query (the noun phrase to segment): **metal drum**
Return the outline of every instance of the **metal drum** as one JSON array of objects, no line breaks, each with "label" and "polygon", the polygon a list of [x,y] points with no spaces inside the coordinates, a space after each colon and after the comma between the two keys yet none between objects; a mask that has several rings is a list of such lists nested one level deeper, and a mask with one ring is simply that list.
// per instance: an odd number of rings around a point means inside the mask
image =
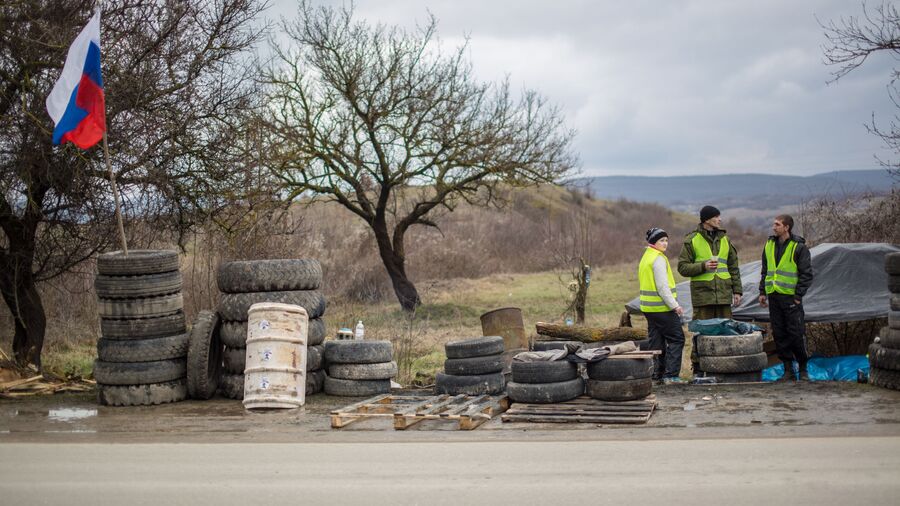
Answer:
[{"label": "metal drum", "polygon": [[519,352],[528,350],[528,339],[525,332],[521,308],[510,307],[493,310],[481,315],[482,332],[484,336],[502,336],[504,343],[504,352],[502,358],[504,375],[511,373],[511,367],[512,357]]},{"label": "metal drum", "polygon": [[296,408],[305,404],[308,316],[304,308],[294,305],[264,302],[251,305],[248,312],[248,335],[246,343],[246,359],[243,406],[248,409],[263,408]]},{"label": "metal drum", "polygon": [[525,332],[521,308],[510,307],[493,310],[483,314],[480,317],[483,335],[487,336],[498,335],[503,338],[505,350],[524,349],[528,349],[528,339]]}]

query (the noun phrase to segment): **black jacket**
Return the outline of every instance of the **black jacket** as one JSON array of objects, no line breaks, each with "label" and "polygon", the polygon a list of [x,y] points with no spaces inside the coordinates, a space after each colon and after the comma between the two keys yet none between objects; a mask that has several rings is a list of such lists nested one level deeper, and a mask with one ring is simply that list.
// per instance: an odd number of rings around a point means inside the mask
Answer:
[{"label": "black jacket", "polygon": [[[813,270],[811,264],[811,258],[809,250],[805,243],[805,239],[797,235],[791,234],[791,239],[797,243],[794,254],[794,260],[797,266],[798,272],[798,282],[795,291],[795,298],[802,299],[812,284],[813,278]],[[761,295],[766,295],[765,288],[765,280],[767,272],[767,261],[764,247],[761,259],[761,275],[759,287],[759,291]],[[780,260],[784,252],[786,243],[781,245],[776,236],[770,236],[768,240],[774,240],[776,245],[775,256],[776,265]]]}]

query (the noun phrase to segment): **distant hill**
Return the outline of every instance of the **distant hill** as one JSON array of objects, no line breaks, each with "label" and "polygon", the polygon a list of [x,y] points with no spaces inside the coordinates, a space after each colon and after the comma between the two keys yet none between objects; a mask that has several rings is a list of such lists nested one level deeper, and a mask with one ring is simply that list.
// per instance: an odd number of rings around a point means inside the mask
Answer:
[{"label": "distant hill", "polygon": [[731,211],[731,216],[746,224],[755,225],[773,213],[794,210],[802,202],[826,195],[838,197],[865,192],[888,192],[892,186],[898,184],[885,170],[862,170],[858,171],[837,171],[808,176],[785,176],[762,174],[741,174],[694,176],[651,177],[633,176],[608,176],[581,178],[571,181],[570,186],[589,188],[592,196],[602,199],[615,199],[624,198],[639,202],[657,203],[674,210],[696,213],[699,208],[708,204],[718,207],[722,212]]}]

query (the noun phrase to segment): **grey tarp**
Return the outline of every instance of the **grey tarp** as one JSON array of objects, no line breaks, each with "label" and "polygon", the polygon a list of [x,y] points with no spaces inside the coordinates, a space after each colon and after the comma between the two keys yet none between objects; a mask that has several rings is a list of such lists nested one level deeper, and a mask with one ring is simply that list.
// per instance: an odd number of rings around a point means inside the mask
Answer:
[{"label": "grey tarp", "polygon": [[[810,249],[815,280],[804,298],[804,309],[807,322],[824,322],[857,321],[887,316],[890,302],[890,294],[887,288],[888,278],[884,268],[884,258],[887,253],[900,251],[900,247],[883,243],[850,243],[846,244],[826,243]],[[733,319],[747,321],[769,321],[768,309],[760,307],[758,302],[761,261],[755,261],[740,266],[744,295],[741,304],[733,310]],[[684,307],[686,320],[692,313],[689,281],[677,284],[678,302]],[[638,297],[626,304],[627,311],[632,314],[640,314]],[[746,257],[754,254],[744,249],[741,254]],[[761,256],[761,247],[754,255]]]}]

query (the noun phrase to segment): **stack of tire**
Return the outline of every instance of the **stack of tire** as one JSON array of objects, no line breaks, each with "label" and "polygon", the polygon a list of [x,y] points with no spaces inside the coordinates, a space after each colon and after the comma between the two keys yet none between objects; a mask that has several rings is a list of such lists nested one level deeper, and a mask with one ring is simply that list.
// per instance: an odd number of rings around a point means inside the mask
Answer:
[{"label": "stack of tire", "polygon": [[587,364],[587,372],[588,378],[585,390],[590,397],[605,401],[626,401],[642,399],[652,393],[653,358],[640,358],[617,359],[609,358]]},{"label": "stack of tire", "polygon": [[512,381],[507,384],[507,395],[512,402],[532,403],[555,403],[568,401],[580,396],[584,393],[584,380],[579,376],[577,364],[566,360],[544,361],[525,362],[513,361],[511,366],[512,376]]},{"label": "stack of tire", "polygon": [[243,399],[248,312],[251,305],[262,302],[286,303],[303,307],[309,316],[307,343],[307,373],[306,396],[323,391],[324,377],[323,344],[326,326],[323,317],[326,306],[326,299],[318,289],[322,281],[322,269],[320,263],[313,259],[270,259],[272,260],[236,261],[221,264],[217,272],[217,284],[221,294],[218,315],[222,321],[220,335],[224,345],[223,372],[220,384],[221,391],[224,396],[235,399]]},{"label": "stack of tire", "polygon": [[398,372],[397,364],[392,359],[392,345],[390,341],[342,340],[334,340],[325,342],[325,359],[328,365],[328,373],[324,380],[324,390],[327,395],[353,397],[371,396],[389,393],[391,389],[391,380]]},{"label": "stack of tire", "polygon": [[101,336],[97,345],[98,358],[94,365],[94,378],[98,382],[99,404],[116,406],[153,405],[183,400],[187,397],[186,363],[189,342],[183,313],[182,280],[176,252],[167,250],[132,250],[126,255],[120,251],[101,254],[97,261],[98,274],[94,284],[98,299],[98,309],[101,319]]},{"label": "stack of tire", "polygon": [[881,387],[900,391],[900,253],[892,253],[885,256],[885,269],[889,276],[888,287],[891,294],[888,318],[888,326],[882,329],[878,338],[869,348],[869,360],[870,364],[869,383]]},{"label": "stack of tire", "polygon": [[504,350],[503,338],[499,336],[484,336],[473,339],[449,342],[445,345],[446,359],[443,373],[437,373],[435,390],[436,394],[467,395],[499,394],[504,391],[505,384],[502,355]]},{"label": "stack of tire", "polygon": [[766,368],[768,359],[767,355],[763,349],[763,337],[761,332],[754,332],[749,334],[739,335],[698,335],[696,339],[700,369],[708,376],[715,376],[718,382],[723,383],[756,382],[761,381],[762,371]]}]

